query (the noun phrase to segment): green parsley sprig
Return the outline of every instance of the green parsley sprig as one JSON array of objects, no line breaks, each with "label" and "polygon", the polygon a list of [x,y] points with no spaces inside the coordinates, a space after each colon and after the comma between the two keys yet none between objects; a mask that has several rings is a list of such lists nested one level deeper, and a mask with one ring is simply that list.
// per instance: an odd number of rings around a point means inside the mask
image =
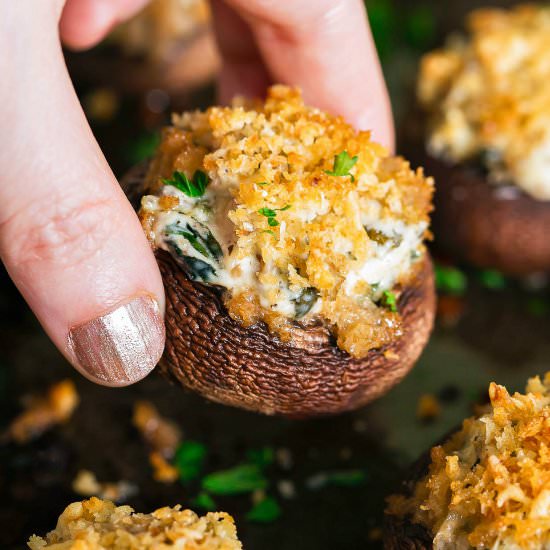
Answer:
[{"label": "green parsley sprig", "polygon": [[233,468],[226,470],[211,473],[204,477],[202,481],[202,489],[207,492],[216,495],[232,495],[252,492],[256,490],[266,489],[268,485],[268,481],[260,467],[256,464],[244,463]]},{"label": "green parsley sprig", "polygon": [[269,227],[275,227],[281,224],[279,222],[276,218],[278,212],[286,211],[292,207],[289,203],[283,207],[277,209],[273,209],[265,207],[258,210],[259,214],[266,217]]},{"label": "green parsley sprig", "polygon": [[281,508],[276,499],[269,496],[254,505],[252,509],[247,513],[246,517],[250,522],[265,523],[273,522],[281,516]]},{"label": "green parsley sprig", "polygon": [[349,176],[352,182],[356,181],[355,180],[354,176],[349,173],[358,160],[358,156],[350,157],[347,151],[343,151],[334,157],[334,163],[332,171],[326,170],[324,172],[329,175],[334,176]]},{"label": "green parsley sprig", "polygon": [[180,444],[176,452],[175,459],[175,463],[180,475],[180,479],[183,483],[187,483],[200,477],[201,472],[206,457],[207,451],[206,446],[197,441],[187,440]]},{"label": "green parsley sprig", "polygon": [[385,307],[392,312],[397,312],[397,299],[396,295],[392,292],[387,290],[383,292],[381,300],[381,304]]},{"label": "green parsley sprig", "polygon": [[176,170],[173,173],[172,177],[167,179],[162,179],[162,182],[166,185],[174,186],[186,195],[193,198],[203,196],[206,188],[209,182],[207,174],[200,170],[196,170],[191,181],[185,173]]}]

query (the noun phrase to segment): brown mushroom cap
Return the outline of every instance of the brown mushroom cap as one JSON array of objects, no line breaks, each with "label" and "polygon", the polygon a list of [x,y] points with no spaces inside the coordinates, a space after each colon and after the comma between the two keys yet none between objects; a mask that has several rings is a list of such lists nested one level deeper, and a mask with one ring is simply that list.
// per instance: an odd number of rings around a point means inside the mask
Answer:
[{"label": "brown mushroom cap", "polygon": [[[398,302],[398,307],[402,317],[403,335],[389,345],[371,351],[363,359],[355,359],[339,349],[326,329],[320,326],[296,327],[292,342],[283,342],[269,332],[263,322],[246,328],[230,317],[223,303],[221,291],[216,287],[191,281],[167,251],[157,250],[156,255],[164,281],[166,296],[166,348],[159,367],[170,379],[214,401],[266,414],[277,414],[293,417],[306,417],[339,413],[359,407],[381,395],[402,379],[415,363],[426,344],[433,325],[435,304],[434,280],[431,261],[427,253],[413,281],[403,289]],[[122,180],[121,185],[134,205],[143,192],[144,166],[137,166]]]},{"label": "brown mushroom cap", "polygon": [[550,271],[550,201],[538,201],[514,186],[500,187],[490,184],[482,172],[465,166],[452,165],[427,155],[422,160],[426,172],[434,177],[436,182],[435,205],[433,224],[436,245],[457,258],[482,268],[494,268],[510,275],[521,276],[535,272]]},{"label": "brown mushroom cap", "polygon": [[[386,513],[384,523],[384,546],[385,550],[432,550],[433,546],[433,536],[425,526],[414,523],[408,517],[404,518],[392,515]],[[414,463],[401,487],[401,493],[410,496],[414,490],[416,483],[428,473],[429,465],[431,461],[430,454],[430,450],[428,450]]]}]

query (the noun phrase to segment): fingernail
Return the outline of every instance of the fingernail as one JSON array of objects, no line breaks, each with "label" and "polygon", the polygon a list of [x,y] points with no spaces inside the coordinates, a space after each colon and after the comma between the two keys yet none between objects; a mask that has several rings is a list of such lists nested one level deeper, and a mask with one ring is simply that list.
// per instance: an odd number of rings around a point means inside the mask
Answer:
[{"label": "fingernail", "polygon": [[149,296],[140,296],[97,318],[72,328],[69,333],[69,346],[80,368],[92,378],[109,385],[123,385],[135,382],[146,376],[156,365],[162,354],[165,338],[164,324],[157,302]]}]

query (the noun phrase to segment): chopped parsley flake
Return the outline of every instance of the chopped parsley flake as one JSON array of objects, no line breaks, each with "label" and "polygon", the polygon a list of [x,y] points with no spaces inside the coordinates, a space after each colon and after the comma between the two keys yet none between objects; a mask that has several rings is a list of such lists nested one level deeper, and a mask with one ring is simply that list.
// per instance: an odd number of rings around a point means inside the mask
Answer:
[{"label": "chopped parsley flake", "polygon": [[276,215],[276,211],[265,207],[258,210],[258,213],[266,217],[270,218],[271,217],[275,217]]},{"label": "chopped parsley flake", "polygon": [[281,509],[276,499],[272,497],[267,497],[254,505],[252,509],[248,512],[246,517],[249,521],[263,523],[268,523],[277,520],[281,514]]},{"label": "chopped parsley flake", "polygon": [[186,195],[190,197],[202,197],[208,184],[208,177],[204,171],[196,170],[191,181],[186,175],[186,174],[180,171],[175,171],[170,179],[162,179],[162,182],[166,185],[174,186]]},{"label": "chopped parsley flake", "polygon": [[382,305],[388,309],[392,312],[397,312],[397,301],[396,296],[393,292],[389,291],[384,291],[382,295],[381,301]]},{"label": "chopped parsley flake", "polygon": [[268,185],[268,182],[264,182],[266,181],[262,182],[258,182],[257,185],[262,186]]},{"label": "chopped parsley flake", "polygon": [[214,472],[203,478],[202,483],[202,489],[216,495],[232,495],[252,492],[256,490],[266,489],[268,482],[258,465],[252,464],[242,464],[231,469]]},{"label": "chopped parsley flake", "polygon": [[250,449],[247,453],[247,458],[250,463],[254,464],[260,468],[264,468],[272,464],[274,460],[274,452],[273,448],[269,447],[264,447],[257,449]]},{"label": "chopped parsley flake", "polygon": [[258,210],[259,214],[267,218],[268,225],[271,227],[275,227],[281,224],[279,222],[276,218],[278,212],[287,211],[291,207],[290,203],[281,208],[275,209],[264,207]]},{"label": "chopped parsley flake", "polygon": [[333,171],[325,170],[325,173],[332,176],[350,176],[352,182],[356,181],[355,180],[353,175],[349,173],[351,169],[356,163],[358,160],[358,156],[350,157],[347,151],[343,151],[334,157]]},{"label": "chopped parsley flake", "polygon": [[216,511],[217,506],[213,498],[206,492],[202,491],[192,500],[191,504],[195,507],[203,510],[210,511]]},{"label": "chopped parsley flake", "polygon": [[179,472],[180,480],[185,483],[197,479],[200,475],[206,455],[206,448],[202,443],[189,440],[182,443],[177,449],[175,457],[175,464]]},{"label": "chopped parsley flake", "polygon": [[467,291],[468,281],[466,275],[458,269],[450,266],[436,265],[435,268],[435,278],[437,290],[445,294],[458,295],[456,296],[462,295]]},{"label": "chopped parsley flake", "polygon": [[506,287],[506,279],[504,275],[498,271],[494,270],[482,270],[479,274],[479,278],[482,285],[487,288],[493,290],[500,290]]}]

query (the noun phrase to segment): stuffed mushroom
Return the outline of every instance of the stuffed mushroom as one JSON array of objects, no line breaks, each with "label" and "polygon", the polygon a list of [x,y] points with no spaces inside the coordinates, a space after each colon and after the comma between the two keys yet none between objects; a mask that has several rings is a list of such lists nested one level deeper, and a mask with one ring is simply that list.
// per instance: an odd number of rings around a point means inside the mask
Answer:
[{"label": "stuffed mushroom", "polygon": [[448,550],[496,549],[503,550],[539,550],[550,548],[550,458],[548,452],[550,445],[550,372],[542,381],[538,376],[529,380],[525,394],[516,393],[511,396],[503,386],[492,383],[489,388],[490,405],[477,417],[467,419],[460,430],[443,444],[435,447],[416,464],[403,488],[403,492],[388,499],[385,544],[386,549]]},{"label": "stuffed mushroom", "polygon": [[93,497],[91,499],[70,504],[59,517],[56,528],[43,537],[32,535],[27,546],[32,550],[155,550],[172,547],[181,550],[242,550],[242,545],[238,538],[233,518],[224,512],[210,513],[200,517],[191,510],[182,510],[180,506],[160,508],[149,514],[137,513],[129,506],[116,506],[112,502]]},{"label": "stuffed mushroom", "polygon": [[550,228],[550,101],[548,53],[550,49],[550,7],[542,5],[521,5],[509,10],[492,8],[474,11],[468,18],[468,35],[452,35],[442,49],[427,54],[422,60],[418,84],[418,100],[426,115],[426,152],[419,158],[439,183],[435,199],[434,231],[441,246],[456,257],[478,266],[496,268],[508,274],[520,276],[550,269],[550,242],[546,236]]},{"label": "stuffed mushroom", "polygon": [[371,140],[368,132],[357,132],[341,119],[304,105],[299,92],[283,86],[273,86],[264,103],[235,101],[232,107],[220,107],[174,116],[173,125],[164,130],[158,151],[146,170],[128,175],[123,185],[130,194],[143,193],[139,212],[143,227],[157,255],[167,294],[167,347],[160,367],[175,380],[213,400],[269,414],[304,416],[334,413],[357,407],[380,395],[404,376],[416,361],[427,340],[433,323],[434,297],[431,262],[422,242],[428,233],[433,181]]}]

